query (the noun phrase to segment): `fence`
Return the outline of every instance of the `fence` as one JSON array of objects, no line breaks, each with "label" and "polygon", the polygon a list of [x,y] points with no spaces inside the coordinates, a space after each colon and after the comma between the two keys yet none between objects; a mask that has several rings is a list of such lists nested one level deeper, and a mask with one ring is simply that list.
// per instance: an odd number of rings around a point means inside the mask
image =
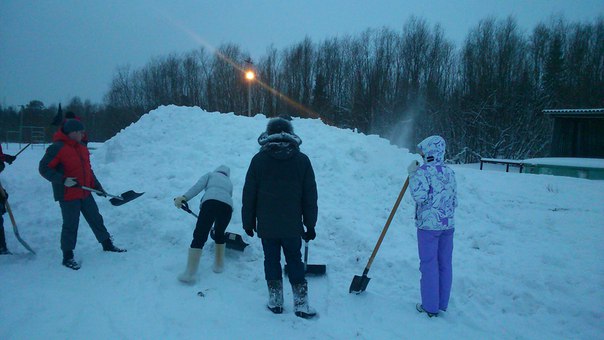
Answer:
[{"label": "fence", "polygon": [[32,147],[37,146],[45,147],[46,139],[46,130],[44,127],[36,126],[21,126],[20,131],[7,131],[6,136],[5,143],[14,142],[19,143],[19,148],[23,144],[32,143]]}]

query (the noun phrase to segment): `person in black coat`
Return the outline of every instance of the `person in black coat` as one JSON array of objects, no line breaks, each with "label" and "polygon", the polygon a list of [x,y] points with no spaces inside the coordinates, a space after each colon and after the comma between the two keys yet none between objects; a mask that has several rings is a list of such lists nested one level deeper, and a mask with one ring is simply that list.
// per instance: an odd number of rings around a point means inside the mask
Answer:
[{"label": "person in black coat", "polygon": [[316,313],[308,304],[308,289],[304,267],[301,257],[301,239],[309,241],[314,239],[318,212],[317,201],[317,190],[313,168],[309,158],[298,149],[302,141],[293,131],[292,123],[282,118],[273,118],[268,122],[266,131],[257,139],[262,148],[252,159],[246,175],[242,199],[242,221],[245,232],[252,238],[255,231],[261,239],[265,258],[264,267],[269,293],[269,301],[267,307],[273,312],[278,314],[283,312],[283,285],[280,258],[282,248],[288,268],[288,274],[294,297],[294,309],[297,316],[305,318],[313,317]]}]

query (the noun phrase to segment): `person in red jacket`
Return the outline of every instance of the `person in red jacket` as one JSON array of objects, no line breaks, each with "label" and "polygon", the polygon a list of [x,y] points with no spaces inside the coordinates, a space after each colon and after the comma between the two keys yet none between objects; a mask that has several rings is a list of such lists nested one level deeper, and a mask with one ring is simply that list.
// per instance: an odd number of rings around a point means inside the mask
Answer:
[{"label": "person in red jacket", "polygon": [[74,259],[74,251],[76,244],[80,213],[84,216],[97,239],[102,245],[104,251],[115,252],[123,252],[127,250],[118,248],[112,243],[112,239],[105,226],[97,205],[90,191],[84,190],[81,185],[105,192],[103,188],[93,172],[90,161],[90,154],[88,148],[81,142],[84,131],[84,126],[78,119],[67,119],[62,128],[53,135],[53,143],[47,150],[39,164],[39,171],[41,175],[52,183],[54,199],[59,202],[63,219],[61,238],[61,248],[63,252],[63,265],[76,271],[81,267]]},{"label": "person in red jacket", "polygon": [[[2,215],[6,212],[5,204],[8,194],[4,190],[4,195],[0,195],[0,255],[6,255],[11,254],[7,247],[5,238],[4,225],[4,220]],[[1,143],[0,146],[0,174],[5,168],[4,162],[11,164],[16,158],[16,156],[9,155],[3,153]]]}]

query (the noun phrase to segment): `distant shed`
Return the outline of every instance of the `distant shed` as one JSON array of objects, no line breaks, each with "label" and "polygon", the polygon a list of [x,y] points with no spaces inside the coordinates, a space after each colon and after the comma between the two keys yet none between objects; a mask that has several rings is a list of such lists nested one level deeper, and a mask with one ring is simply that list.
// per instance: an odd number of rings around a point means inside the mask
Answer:
[{"label": "distant shed", "polygon": [[550,153],[550,157],[570,157],[593,158],[604,158],[604,108],[597,108],[593,109],[548,109],[541,111],[545,114],[548,115],[554,119],[554,123],[551,147]]},{"label": "distant shed", "polygon": [[558,176],[567,176],[587,179],[604,180],[604,159],[596,158],[572,158],[551,157],[547,158],[542,158],[526,159],[521,162],[525,173],[553,175]]}]

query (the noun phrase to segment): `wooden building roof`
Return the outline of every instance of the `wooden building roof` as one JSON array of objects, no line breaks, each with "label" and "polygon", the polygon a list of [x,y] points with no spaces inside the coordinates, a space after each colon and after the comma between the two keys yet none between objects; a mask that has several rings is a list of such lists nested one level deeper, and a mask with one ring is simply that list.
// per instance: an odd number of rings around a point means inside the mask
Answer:
[{"label": "wooden building roof", "polygon": [[596,118],[604,117],[604,108],[594,108],[590,109],[546,109],[541,111],[546,115],[562,117],[564,116],[567,117],[592,117]]}]

